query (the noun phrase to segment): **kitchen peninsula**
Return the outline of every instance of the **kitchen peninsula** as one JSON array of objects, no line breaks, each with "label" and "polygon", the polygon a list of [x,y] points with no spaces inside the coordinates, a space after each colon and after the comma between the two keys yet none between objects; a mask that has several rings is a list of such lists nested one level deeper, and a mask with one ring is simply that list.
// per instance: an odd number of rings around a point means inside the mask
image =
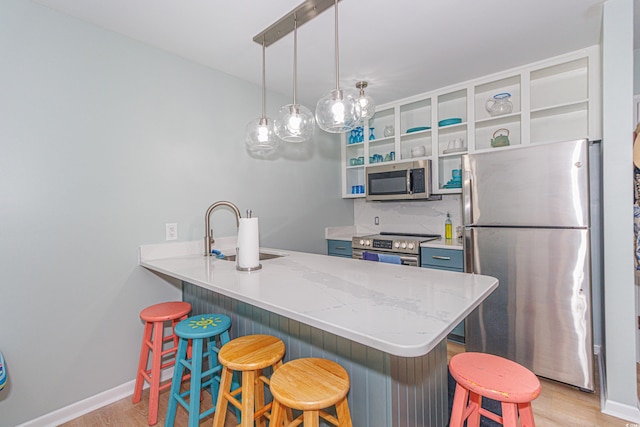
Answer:
[{"label": "kitchen peninsula", "polygon": [[[140,247],[140,266],[182,281],[184,300],[192,303],[194,313],[217,312],[229,315],[233,320],[232,336],[260,333],[271,334],[282,338],[287,348],[285,360],[312,356],[332,359],[344,366],[351,376],[350,403],[354,425],[374,427],[407,426],[445,426],[447,422],[447,366],[446,335],[498,286],[498,280],[491,277],[354,260],[290,251],[262,250],[283,256],[262,261],[263,269],[249,273],[237,271],[234,262],[203,256],[202,241],[144,246]],[[235,239],[216,239],[225,254],[234,252]]]}]

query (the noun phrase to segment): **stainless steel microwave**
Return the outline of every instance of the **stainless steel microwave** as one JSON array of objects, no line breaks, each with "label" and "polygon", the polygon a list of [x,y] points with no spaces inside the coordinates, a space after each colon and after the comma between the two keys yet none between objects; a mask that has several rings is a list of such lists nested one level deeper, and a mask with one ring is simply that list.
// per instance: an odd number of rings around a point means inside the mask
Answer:
[{"label": "stainless steel microwave", "polygon": [[374,165],[366,167],[366,201],[407,200],[427,199],[430,197],[431,177],[431,165],[430,160],[420,160],[416,161],[389,164]]}]

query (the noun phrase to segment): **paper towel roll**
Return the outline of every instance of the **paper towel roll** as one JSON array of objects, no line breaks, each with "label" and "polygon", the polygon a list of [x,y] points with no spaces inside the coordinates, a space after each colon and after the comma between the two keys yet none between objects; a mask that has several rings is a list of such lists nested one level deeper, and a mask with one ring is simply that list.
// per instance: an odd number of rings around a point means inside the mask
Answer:
[{"label": "paper towel roll", "polygon": [[240,218],[237,244],[238,246],[238,266],[242,268],[254,268],[259,266],[259,231],[258,218]]}]

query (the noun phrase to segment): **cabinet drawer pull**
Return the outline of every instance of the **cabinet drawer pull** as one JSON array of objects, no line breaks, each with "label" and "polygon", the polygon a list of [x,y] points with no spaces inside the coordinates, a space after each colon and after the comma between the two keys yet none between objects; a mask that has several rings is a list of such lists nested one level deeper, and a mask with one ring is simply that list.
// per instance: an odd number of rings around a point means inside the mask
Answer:
[{"label": "cabinet drawer pull", "polygon": [[340,250],[346,250],[346,247],[344,246],[336,246],[335,249]]},{"label": "cabinet drawer pull", "polygon": [[451,258],[450,257],[442,256],[432,256],[433,259],[442,260],[451,260]]}]

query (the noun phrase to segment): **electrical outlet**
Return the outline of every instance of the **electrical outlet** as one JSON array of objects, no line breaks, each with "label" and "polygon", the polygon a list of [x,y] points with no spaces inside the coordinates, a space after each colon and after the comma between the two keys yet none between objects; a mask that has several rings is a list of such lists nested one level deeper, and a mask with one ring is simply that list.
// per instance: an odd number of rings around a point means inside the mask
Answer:
[{"label": "electrical outlet", "polygon": [[166,239],[167,241],[172,240],[177,240],[178,236],[178,224],[176,223],[167,223],[165,224],[166,230]]}]

